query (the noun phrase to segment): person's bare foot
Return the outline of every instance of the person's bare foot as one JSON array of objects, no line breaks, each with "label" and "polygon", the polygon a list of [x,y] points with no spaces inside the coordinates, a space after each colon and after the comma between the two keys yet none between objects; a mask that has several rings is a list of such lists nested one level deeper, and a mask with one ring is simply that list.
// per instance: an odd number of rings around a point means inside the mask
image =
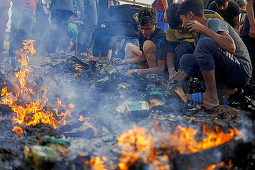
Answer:
[{"label": "person's bare foot", "polygon": [[[202,93],[202,96],[203,104],[207,106],[214,107],[219,105],[219,100],[217,98],[211,97],[207,94],[206,93]],[[190,100],[192,100],[192,94],[190,94],[186,97]]]},{"label": "person's bare foot", "polygon": [[230,88],[232,89],[227,89],[226,91],[226,95],[225,96],[227,100],[230,96],[231,95],[237,92],[239,90],[236,88]]},{"label": "person's bare foot", "polygon": [[205,105],[214,107],[219,105],[219,101],[218,98],[214,97],[209,94],[208,95],[205,91],[205,93],[202,93],[203,100],[203,104]]}]

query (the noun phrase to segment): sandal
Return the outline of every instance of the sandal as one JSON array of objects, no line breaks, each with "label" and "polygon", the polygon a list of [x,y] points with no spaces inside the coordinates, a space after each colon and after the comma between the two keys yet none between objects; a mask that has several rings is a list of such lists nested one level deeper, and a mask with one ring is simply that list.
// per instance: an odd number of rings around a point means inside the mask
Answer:
[{"label": "sandal", "polygon": [[203,103],[203,101],[202,92],[197,92],[199,93],[192,93],[192,100],[191,98],[192,104],[196,104],[201,106],[205,110],[209,111],[210,110],[216,110],[219,105],[217,106],[211,106]]}]

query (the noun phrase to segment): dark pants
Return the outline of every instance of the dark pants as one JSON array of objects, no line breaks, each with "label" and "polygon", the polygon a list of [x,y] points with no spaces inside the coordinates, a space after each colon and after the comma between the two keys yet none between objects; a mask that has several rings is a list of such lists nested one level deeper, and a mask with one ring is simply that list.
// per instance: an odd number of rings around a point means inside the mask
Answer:
[{"label": "dark pants", "polygon": [[175,70],[178,70],[179,68],[179,62],[181,58],[184,54],[193,54],[195,49],[194,43],[192,42],[183,42],[179,44],[176,47],[174,55],[175,57]]},{"label": "dark pants", "polygon": [[59,45],[59,50],[66,50],[69,42],[68,39],[68,33],[67,31],[68,21],[70,17],[73,13],[71,11],[65,10],[53,10],[51,15],[52,25],[51,29],[52,29],[49,37],[49,41],[47,42],[50,42],[47,47],[47,51],[50,53],[54,53],[58,50],[57,49]]},{"label": "dark pants", "polygon": [[242,65],[235,56],[227,52],[222,50],[211,38],[205,37],[200,39],[197,45],[196,50],[196,55],[191,54],[187,54],[182,57],[180,61],[180,65],[182,70],[187,73],[193,77],[196,77],[200,79],[204,79],[203,78],[201,71],[208,71],[215,70],[215,76],[217,84],[222,84],[229,88],[242,88],[248,83],[249,79]]},{"label": "dark pants", "polygon": [[247,48],[248,49],[252,64],[253,70],[252,75],[252,79],[255,80],[255,38],[251,38],[247,36],[245,36],[244,38],[243,36],[243,41],[245,44]]},{"label": "dark pants", "polygon": [[98,21],[98,1],[100,0],[84,0],[84,25],[83,29],[78,36],[78,43],[80,44],[78,48],[80,48],[77,50],[81,53],[85,52],[86,53],[90,52],[90,48],[93,40],[92,39],[92,35],[96,28]]},{"label": "dark pants", "polygon": [[32,29],[35,19],[35,13],[33,12],[24,12],[17,10],[13,8],[12,10],[11,27],[9,45],[9,55],[12,57],[16,55],[15,52],[16,51],[23,47],[22,40],[32,39]]}]

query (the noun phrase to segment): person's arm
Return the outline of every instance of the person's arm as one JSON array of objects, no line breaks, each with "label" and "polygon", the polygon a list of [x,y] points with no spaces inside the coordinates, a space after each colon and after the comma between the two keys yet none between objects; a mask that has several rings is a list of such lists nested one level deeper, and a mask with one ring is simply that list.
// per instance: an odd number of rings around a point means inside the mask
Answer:
[{"label": "person's arm", "polygon": [[234,53],[236,49],[236,47],[234,41],[230,35],[226,32],[219,32],[217,33],[212,30],[209,28],[200,23],[196,20],[192,20],[187,23],[187,27],[189,31],[190,32],[194,31],[195,32],[203,34],[209,37],[215,41],[222,49],[231,53]]},{"label": "person's arm", "polygon": [[108,9],[110,6],[114,6],[114,4],[112,0],[109,0],[108,3]]},{"label": "person's arm", "polygon": [[124,73],[124,75],[129,76],[133,75],[131,74],[135,72],[136,72],[143,75],[146,74],[151,74],[155,73],[159,74],[164,72],[165,68],[165,60],[158,60],[157,63],[158,61],[158,66],[145,69],[136,69],[128,70],[128,71]]},{"label": "person's arm", "polygon": [[239,21],[239,15],[235,17],[234,18],[234,29],[239,30],[239,24],[240,26]]},{"label": "person's arm", "polygon": [[167,16],[166,12],[168,8],[168,4],[167,0],[162,0],[162,2],[164,9],[164,17],[163,21],[166,22],[167,22]]},{"label": "person's arm", "polygon": [[251,38],[255,38],[255,26],[254,11],[253,7],[254,1],[255,0],[249,0],[246,7],[246,12],[249,22],[250,26],[249,35]]},{"label": "person's arm", "polygon": [[167,66],[169,75],[169,80],[173,79],[177,74],[177,73],[174,67],[175,66],[174,62],[175,64],[174,59],[175,61],[174,53],[172,52],[167,52],[167,56],[166,61]]}]

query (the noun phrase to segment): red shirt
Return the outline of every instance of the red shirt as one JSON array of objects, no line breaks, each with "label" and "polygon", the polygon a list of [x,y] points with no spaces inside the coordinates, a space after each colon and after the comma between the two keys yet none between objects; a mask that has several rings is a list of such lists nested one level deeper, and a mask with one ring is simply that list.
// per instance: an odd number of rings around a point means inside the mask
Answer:
[{"label": "red shirt", "polygon": [[36,9],[36,0],[12,0],[14,8],[20,11],[25,12],[34,12]]},{"label": "red shirt", "polygon": [[163,4],[161,0],[157,0],[156,3],[156,5],[155,10],[161,12],[165,11],[164,10]]}]

